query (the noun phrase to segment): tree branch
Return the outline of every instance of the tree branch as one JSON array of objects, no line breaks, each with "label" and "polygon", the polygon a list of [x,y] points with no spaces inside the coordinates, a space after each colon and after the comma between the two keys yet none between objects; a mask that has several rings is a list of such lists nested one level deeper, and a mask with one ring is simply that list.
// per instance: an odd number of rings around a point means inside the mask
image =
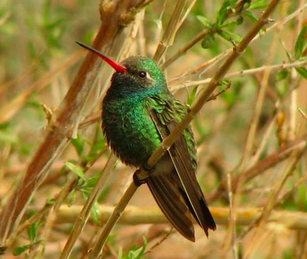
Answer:
[{"label": "tree branch", "polygon": [[[21,180],[12,196],[2,211],[0,217],[0,246],[2,245],[19,223],[30,201],[38,187],[45,178],[49,171],[49,169],[55,160],[62,152],[67,145],[73,129],[77,128],[80,115],[86,101],[94,85],[95,80],[102,63],[100,59],[89,51],[75,78],[69,90],[61,104],[54,122],[46,133],[46,137],[33,158],[28,167],[25,177]],[[106,54],[110,52],[122,33],[125,25],[134,19],[133,13],[129,12],[133,7],[134,0],[126,0],[124,1],[114,1],[105,3],[101,9],[102,15],[101,14],[102,23],[94,42],[93,47],[100,50]]]},{"label": "tree branch", "polygon": [[[134,206],[127,206],[118,223],[124,225],[153,224],[168,224],[169,222],[159,208],[155,206],[138,207]],[[279,211],[275,210],[270,213],[268,220],[268,223],[276,223],[281,224],[290,229],[298,229],[307,230],[307,213],[303,212],[299,212]],[[237,224],[243,226],[247,226],[253,223],[262,213],[262,209],[258,208],[238,208],[236,211]],[[56,223],[59,224],[64,224],[73,222],[80,213],[83,206],[75,205],[70,207],[66,206],[61,207],[57,216]],[[209,207],[218,225],[227,225],[229,220],[229,208],[217,207]],[[114,206],[100,205],[99,208],[101,212],[101,222],[105,223],[111,215],[114,210]],[[95,224],[91,221],[90,219],[91,224]]]}]

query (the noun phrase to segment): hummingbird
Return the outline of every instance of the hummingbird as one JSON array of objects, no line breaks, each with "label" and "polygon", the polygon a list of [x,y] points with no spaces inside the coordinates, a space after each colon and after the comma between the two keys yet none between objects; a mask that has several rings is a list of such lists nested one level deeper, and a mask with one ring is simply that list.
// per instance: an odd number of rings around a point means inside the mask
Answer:
[{"label": "hummingbird", "polygon": [[216,225],[196,177],[197,162],[196,145],[191,127],[186,128],[171,147],[156,164],[152,169],[148,167],[147,160],[158,148],[166,136],[170,134],[187,113],[188,107],[175,98],[168,89],[164,73],[156,63],[150,58],[142,56],[131,56],[118,63],[96,50],[82,43],[76,42],[81,46],[97,55],[109,64],[115,71],[111,80],[111,85],[107,91],[102,104],[102,129],[109,146],[125,165],[142,167],[149,172],[147,178],[141,183],[134,176],[135,184],[140,186],[145,181],[158,205],[168,220],[179,233],[189,240],[195,242],[194,228],[192,216],[208,236],[208,229],[215,230]]}]

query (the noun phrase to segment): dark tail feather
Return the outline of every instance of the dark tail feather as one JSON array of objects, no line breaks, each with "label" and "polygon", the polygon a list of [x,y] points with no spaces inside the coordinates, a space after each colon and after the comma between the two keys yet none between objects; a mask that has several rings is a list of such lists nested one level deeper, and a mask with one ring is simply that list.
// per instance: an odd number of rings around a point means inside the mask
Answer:
[{"label": "dark tail feather", "polygon": [[193,224],[189,212],[191,208],[188,208],[178,187],[175,183],[171,181],[170,177],[166,176],[155,176],[147,178],[147,183],[156,201],[163,212],[168,219],[177,230],[185,237],[190,240],[194,242],[195,241],[194,230]]},{"label": "dark tail feather", "polygon": [[[201,191],[197,192],[198,194],[198,200],[201,210],[201,215],[196,215],[196,214],[193,208],[187,195],[183,189],[180,189],[182,195],[185,201],[188,206],[190,211],[195,219],[198,223],[204,230],[207,236],[208,236],[208,229],[215,230],[216,228],[216,224],[208,207],[204,196]],[[202,219],[202,222],[199,221],[199,218]],[[200,188],[199,185],[198,188]]]}]

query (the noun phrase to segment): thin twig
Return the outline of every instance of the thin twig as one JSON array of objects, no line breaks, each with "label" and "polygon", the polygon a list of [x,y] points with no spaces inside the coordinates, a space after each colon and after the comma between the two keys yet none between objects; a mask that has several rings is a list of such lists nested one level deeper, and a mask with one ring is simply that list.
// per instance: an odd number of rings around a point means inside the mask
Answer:
[{"label": "thin twig", "polygon": [[172,226],[169,231],[164,235],[162,239],[161,239],[155,244],[144,253],[145,254],[151,253],[154,249],[160,245],[173,233],[174,233],[173,229],[174,230]]},{"label": "thin twig", "polygon": [[[168,67],[173,63],[179,58],[183,55],[191,48],[200,41],[205,38],[208,34],[212,33],[212,31],[207,29],[205,29],[197,35],[189,42],[183,47],[179,49],[176,53],[165,61],[161,66],[162,69],[166,69]],[[234,9],[235,10],[233,13],[231,9],[230,8],[227,14],[227,19],[231,17],[233,17],[239,14],[242,10],[245,0],[242,1],[238,1],[238,2]],[[194,1],[192,4],[194,5]]]},{"label": "thin twig", "polygon": [[[249,75],[251,75],[257,73],[261,73],[266,70],[269,69],[273,72],[274,70],[274,72],[286,69],[294,68],[303,66],[307,64],[307,60],[302,60],[304,61],[297,61],[289,63],[282,63],[274,65],[268,66],[270,65],[266,65],[261,67],[250,69],[240,71],[227,74],[227,75],[223,78],[228,79],[239,77],[243,77]],[[180,84],[169,87],[171,91],[176,91],[183,88],[190,87],[194,87],[198,85],[200,85],[200,87],[202,87],[208,84],[212,79],[213,78],[208,78],[206,79],[193,81],[191,82],[187,82],[183,84]]]},{"label": "thin twig", "polygon": [[160,159],[166,150],[173,144],[176,139],[190,123],[206,102],[210,97],[220,81],[225,75],[228,70],[233,63],[247,47],[251,41],[257,34],[262,27],[268,22],[268,18],[271,13],[274,9],[280,0],[273,0],[270,4],[266,11],[264,12],[259,20],[243,39],[233,50],[232,54],[228,58],[216,73],[208,85],[206,89],[199,97],[195,103],[191,108],[188,113],[185,117],[168,137],[164,139],[162,144],[156,151],[148,160],[148,165],[152,166]]},{"label": "thin twig", "polygon": [[160,42],[159,43],[154,56],[153,59],[154,60],[158,63],[159,63],[161,59],[168,47],[172,45],[176,34],[178,29],[177,26],[180,21],[181,14],[183,10],[186,0],[177,0],[177,3],[174,10],[169,22],[167,26],[164,34]]},{"label": "thin twig", "polygon": [[116,158],[114,154],[111,154],[102,172],[98,181],[86,202],[80,214],[77,218],[72,231],[61,254],[60,259],[64,259],[69,258],[70,255],[72,251],[74,245],[81,233],[87,223],[88,219],[89,219],[91,210],[94,204],[97,200],[99,196],[102,191],[105,184],[109,176],[116,161]]},{"label": "thin twig", "polygon": [[[55,160],[62,152],[67,145],[70,136],[71,130],[77,128],[80,120],[81,112],[92,89],[102,62],[97,56],[89,52],[79,70],[66,96],[60,106],[54,123],[46,133],[46,137],[34,156],[30,163],[25,176],[18,185],[13,195],[3,209],[0,216],[0,246],[4,244],[6,240],[18,225],[29,203],[35,192],[47,175],[52,164]],[[102,24],[93,44],[94,48],[101,50],[103,47],[103,52],[108,54],[117,41],[121,40],[119,36],[123,34],[123,25],[122,14],[128,14],[136,1],[131,0],[119,1],[115,1],[111,2],[107,5],[102,5],[101,11],[103,15],[101,14]],[[133,14],[127,22],[131,22],[134,18]]]},{"label": "thin twig", "polygon": [[217,93],[208,98],[207,102],[211,101],[212,100],[216,100],[218,96],[222,95],[224,93],[230,88],[231,84],[229,82],[226,87]]},{"label": "thin twig", "polygon": [[[300,151],[304,149],[307,145],[306,135],[301,138],[287,145],[282,147],[278,150],[267,156],[256,164],[247,170],[243,173],[241,175],[245,175],[247,181],[252,179],[261,173],[270,168],[283,161],[289,157],[293,151]],[[217,190],[213,191],[214,192],[207,196],[207,200],[212,202],[223,196],[226,190],[227,190],[226,185],[226,179],[220,185]],[[240,174],[232,179],[232,186],[234,192],[238,186],[240,180]]]},{"label": "thin twig", "polygon": [[143,9],[144,8],[152,2],[155,0],[144,0],[146,1],[141,1],[137,4],[136,5],[134,8],[138,10],[139,9]]},{"label": "thin twig", "polygon": [[[269,17],[279,2],[281,0],[272,0],[267,8],[258,21],[237,46],[235,46],[232,53],[216,73],[214,77],[213,77],[205,91],[201,94],[195,103],[191,108],[185,117],[171,133],[168,137],[164,139],[161,145],[148,160],[148,164],[151,168],[171,146],[184,130],[190,123],[213,93],[221,79],[223,78],[235,60],[241,55],[248,45],[264,25],[268,23]],[[104,244],[110,232],[118,220],[129,201],[132,197],[137,188],[132,181],[130,186],[120,201],[118,205],[102,231],[97,242],[94,247],[92,252],[89,258],[97,258],[101,257]],[[141,168],[138,173],[140,179],[147,178],[147,173]]]},{"label": "thin twig", "polygon": [[307,116],[306,113],[304,113],[302,109],[298,108],[298,110],[301,114],[305,120],[307,120]]},{"label": "thin twig", "polygon": [[[222,59],[228,56],[229,56],[232,51],[232,49],[230,48],[217,56],[207,61],[203,64],[201,65],[197,68],[190,70],[192,71],[185,72],[181,75],[177,76],[176,79],[177,81],[180,77],[181,79],[183,78],[192,75],[190,74],[195,74],[199,72],[210,64],[210,65],[214,64],[218,62]],[[307,8],[307,3],[300,8],[294,11],[294,12],[283,19],[282,20],[275,23],[266,29],[264,33],[261,36],[262,37],[263,35],[268,33],[275,29],[285,25],[287,23],[293,19]],[[260,36],[261,35],[256,35],[252,41],[254,41],[260,38]]]},{"label": "thin twig", "polygon": [[[269,65],[264,71],[263,76],[261,80],[260,86],[254,105],[253,111],[250,122],[245,143],[242,157],[238,167],[236,171],[240,173],[248,168],[248,163],[250,162],[250,158],[252,154],[258,126],[262,109],[264,103],[266,90],[268,86],[269,77],[272,71]],[[266,61],[267,64],[271,64],[272,61],[275,56],[278,42],[278,33],[275,33],[268,53],[268,57]],[[241,177],[242,182],[239,184],[243,184],[244,180],[244,177]],[[238,196],[238,191],[235,195]],[[237,189],[240,190],[240,188]]]},{"label": "thin twig", "polygon": [[11,12],[8,12],[4,15],[3,16],[0,20],[0,26],[1,26],[10,18],[11,14]]},{"label": "thin twig", "polygon": [[101,258],[101,253],[109,234],[113,228],[113,226],[117,223],[130,200],[134,194],[138,187],[132,182],[122,198],[114,209],[112,214],[109,218],[103,229],[99,235],[99,237],[95,244],[91,253],[89,256],[90,259],[94,259]]},{"label": "thin twig", "polygon": [[[250,227],[249,229],[250,229],[255,226],[257,226],[257,228],[252,238],[252,241],[250,242],[250,246],[246,248],[246,255],[250,255],[253,249],[253,244],[259,236],[262,232],[263,234],[263,228],[266,222],[268,222],[271,215],[272,211],[277,204],[278,204],[277,199],[280,192],[285,183],[288,178],[293,172],[298,162],[306,149],[305,147],[302,151],[298,152],[293,152],[292,154],[293,156],[289,161],[283,173],[274,186],[272,192],[271,192],[267,202],[264,207],[263,211],[260,215]],[[248,233],[247,230],[246,233]]]},{"label": "thin twig", "polygon": [[14,98],[10,101],[1,107],[0,112],[0,123],[4,123],[10,119],[24,106],[26,102],[31,96],[35,91],[40,91],[43,89],[55,80],[68,68],[74,65],[82,56],[82,51],[80,50],[74,54],[70,56],[63,61],[62,61],[60,65],[56,67],[51,71],[45,74],[45,75],[35,82],[27,89],[22,93]]},{"label": "thin twig", "polygon": [[188,50],[205,37],[212,32],[209,31],[211,30],[205,29],[197,35],[187,44],[183,47],[178,50],[174,55],[166,60],[161,66],[162,69],[165,69],[178,59],[180,57],[185,54]]}]

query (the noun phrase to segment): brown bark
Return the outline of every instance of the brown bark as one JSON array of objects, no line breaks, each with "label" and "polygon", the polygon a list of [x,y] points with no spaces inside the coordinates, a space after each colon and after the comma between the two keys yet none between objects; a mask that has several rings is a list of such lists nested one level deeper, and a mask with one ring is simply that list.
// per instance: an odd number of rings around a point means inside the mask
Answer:
[{"label": "brown bark", "polygon": [[[61,153],[68,143],[73,129],[77,123],[77,119],[93,87],[93,83],[101,66],[101,61],[97,59],[96,55],[88,53],[75,78],[69,90],[61,104],[53,122],[46,133],[45,138],[29,165],[24,178],[19,183],[15,191],[6,204],[3,209],[0,216],[0,247],[20,222],[24,214],[26,208],[35,192],[47,175],[52,164]],[[127,24],[133,20],[136,12],[136,0],[111,1],[107,0],[102,3],[100,12],[102,23],[94,42],[93,47],[107,54],[111,52],[113,46]],[[145,1],[138,1],[138,6]]]}]

